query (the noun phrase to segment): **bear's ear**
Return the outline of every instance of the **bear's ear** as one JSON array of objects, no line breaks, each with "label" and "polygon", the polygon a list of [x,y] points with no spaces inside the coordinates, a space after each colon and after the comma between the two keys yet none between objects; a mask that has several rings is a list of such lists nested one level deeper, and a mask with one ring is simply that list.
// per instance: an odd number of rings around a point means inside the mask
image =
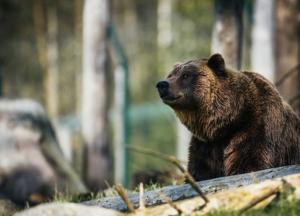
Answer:
[{"label": "bear's ear", "polygon": [[222,55],[217,53],[217,54],[212,55],[208,60],[207,64],[208,66],[209,67],[214,71],[216,75],[221,76],[226,76],[225,63],[224,59],[223,59]]},{"label": "bear's ear", "polygon": [[182,64],[178,62],[174,64],[173,67],[173,68],[177,68],[178,67]]}]

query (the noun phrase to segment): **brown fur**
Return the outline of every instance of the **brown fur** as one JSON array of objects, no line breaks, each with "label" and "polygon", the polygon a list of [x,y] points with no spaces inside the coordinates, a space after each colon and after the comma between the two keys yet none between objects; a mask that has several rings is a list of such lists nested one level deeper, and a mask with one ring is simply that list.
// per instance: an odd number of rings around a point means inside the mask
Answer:
[{"label": "brown fur", "polygon": [[272,84],[259,74],[251,72],[236,72],[225,68],[225,64],[221,55],[215,54],[209,60],[191,61],[178,65],[171,71],[166,80],[169,84],[168,95],[161,95],[164,102],[173,108],[176,114],[181,121],[193,134],[190,144],[188,170],[197,180],[207,179],[222,176],[232,175],[280,166],[300,163],[300,120],[288,104],[283,101],[278,92]]}]

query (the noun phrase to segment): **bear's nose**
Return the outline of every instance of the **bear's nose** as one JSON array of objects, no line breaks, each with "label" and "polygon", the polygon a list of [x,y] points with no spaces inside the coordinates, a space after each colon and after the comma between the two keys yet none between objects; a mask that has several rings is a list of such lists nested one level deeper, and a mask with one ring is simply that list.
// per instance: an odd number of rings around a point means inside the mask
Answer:
[{"label": "bear's nose", "polygon": [[156,87],[159,89],[167,89],[169,87],[169,83],[166,81],[161,81],[157,83]]},{"label": "bear's nose", "polygon": [[169,83],[166,81],[162,81],[158,82],[156,86],[158,90],[161,97],[163,97],[167,95],[168,93]]}]

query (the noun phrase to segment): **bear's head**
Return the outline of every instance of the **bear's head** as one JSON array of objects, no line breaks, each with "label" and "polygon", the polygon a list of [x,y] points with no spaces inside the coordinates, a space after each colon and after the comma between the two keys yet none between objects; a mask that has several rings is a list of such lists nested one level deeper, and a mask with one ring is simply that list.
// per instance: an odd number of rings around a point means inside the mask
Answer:
[{"label": "bear's head", "polygon": [[212,91],[215,87],[216,83],[218,79],[225,79],[227,75],[225,69],[225,63],[223,57],[219,54],[215,54],[207,60],[196,60],[188,61],[182,64],[176,64],[173,69],[168,75],[166,79],[157,83],[157,88],[160,96],[163,102],[171,107],[176,110],[189,110],[200,109],[212,102],[211,97]]},{"label": "bear's head", "polygon": [[[193,134],[208,138],[211,135],[212,131],[218,128],[215,124],[223,124],[222,121],[223,117],[226,118],[239,108],[234,106],[239,99],[235,98],[230,88],[233,76],[232,72],[225,69],[225,62],[223,58],[220,54],[214,54],[208,59],[187,61],[187,62],[180,64],[176,64],[165,80],[158,82],[156,87],[163,102],[168,105],[174,110],[181,121],[184,124],[191,130]],[[212,127],[213,129],[207,127]]]}]

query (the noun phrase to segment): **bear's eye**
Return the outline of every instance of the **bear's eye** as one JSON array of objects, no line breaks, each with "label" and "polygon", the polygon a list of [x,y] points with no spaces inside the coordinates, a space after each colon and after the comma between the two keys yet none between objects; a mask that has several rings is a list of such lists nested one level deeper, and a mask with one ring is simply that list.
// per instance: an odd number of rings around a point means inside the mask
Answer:
[{"label": "bear's eye", "polygon": [[183,74],[182,78],[185,79],[189,78],[189,74]]}]

